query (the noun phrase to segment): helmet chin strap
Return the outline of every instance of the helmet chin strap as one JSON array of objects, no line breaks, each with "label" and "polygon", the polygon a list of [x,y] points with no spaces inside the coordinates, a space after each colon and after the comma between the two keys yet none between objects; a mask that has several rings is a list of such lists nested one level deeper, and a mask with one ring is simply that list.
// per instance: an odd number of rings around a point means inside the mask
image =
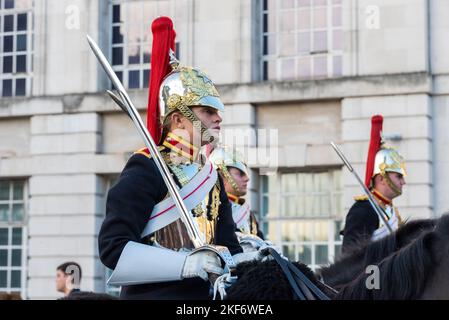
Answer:
[{"label": "helmet chin strap", "polygon": [[193,125],[193,127],[199,130],[201,134],[201,139],[209,143],[212,143],[215,139],[215,137],[210,134],[207,127],[204,124],[193,112],[192,110],[183,103],[181,103],[177,105],[177,109],[181,112],[181,114],[189,120]]},{"label": "helmet chin strap", "polygon": [[232,177],[227,168],[224,164],[220,164],[222,165],[219,165],[219,169],[220,169],[224,177],[230,184],[236,195],[240,194],[240,190],[237,184],[233,178]]},{"label": "helmet chin strap", "polygon": [[402,192],[392,181],[389,175],[388,176],[388,171],[381,175],[385,178],[388,185],[392,190],[395,194],[396,197],[401,195],[402,193]]}]

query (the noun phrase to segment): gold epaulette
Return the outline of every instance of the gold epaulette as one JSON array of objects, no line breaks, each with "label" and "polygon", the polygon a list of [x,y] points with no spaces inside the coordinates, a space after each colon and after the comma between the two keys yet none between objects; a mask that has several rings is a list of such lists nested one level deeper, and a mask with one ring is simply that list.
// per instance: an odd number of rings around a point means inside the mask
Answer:
[{"label": "gold epaulette", "polygon": [[[147,147],[143,147],[145,148],[142,148],[134,152],[133,154],[141,154],[149,158],[150,160],[152,156]],[[162,146],[158,146],[158,150],[160,151],[164,149],[164,147]]]},{"label": "gold epaulette", "polygon": [[357,201],[364,201],[368,200],[368,196],[364,195],[360,195],[358,196],[354,196],[354,200]]}]

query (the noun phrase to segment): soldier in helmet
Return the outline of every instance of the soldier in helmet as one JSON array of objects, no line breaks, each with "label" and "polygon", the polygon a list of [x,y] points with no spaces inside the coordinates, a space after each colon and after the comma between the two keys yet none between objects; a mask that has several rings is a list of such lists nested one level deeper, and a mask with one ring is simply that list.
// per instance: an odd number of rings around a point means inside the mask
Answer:
[{"label": "soldier in helmet", "polygon": [[252,235],[257,236],[263,240],[264,236],[258,227],[258,223],[248,204],[243,197],[247,194],[247,191],[249,179],[249,174],[247,166],[244,161],[243,156],[236,151],[228,150],[223,147],[214,149],[209,158],[223,178],[225,189],[232,208],[234,222],[236,223],[237,236],[246,235]]},{"label": "soldier in helmet", "polygon": [[[114,270],[108,283],[122,286],[121,297],[129,299],[209,299],[210,293],[209,274],[219,275],[223,273],[223,267],[218,255],[211,251],[193,251],[193,244],[180,220],[180,215],[169,196],[161,174],[147,149],[143,148],[137,151],[130,157],[117,182],[108,193],[106,208],[106,216],[99,233],[99,251],[101,261],[108,267]],[[161,17],[152,22],[153,40],[147,126],[154,140],[159,143],[159,150],[180,189],[180,193],[192,215],[194,224],[198,227],[205,243],[226,246],[233,256],[235,263],[259,258],[258,252],[244,253],[235,234],[235,225],[223,182],[209,161],[201,161],[198,151],[202,146],[217,140],[222,119],[220,113],[224,108],[214,84],[203,72],[194,68],[181,66],[169,52],[174,46],[174,32],[172,22],[168,17]],[[163,123],[158,116],[159,107]]]},{"label": "soldier in helmet", "polygon": [[[366,186],[369,188],[380,207],[384,209],[385,217],[392,230],[396,230],[402,222],[400,215],[396,207],[393,206],[393,199],[401,195],[405,181],[406,173],[404,159],[395,149],[387,146],[383,142],[381,136],[383,117],[378,115],[372,117],[372,123],[370,147],[368,153],[365,182]],[[356,201],[347,214],[344,230],[342,231],[343,237],[342,253],[347,252],[360,241],[373,240],[377,240],[389,234],[388,227],[384,225],[369,202],[367,196],[354,197]]]}]

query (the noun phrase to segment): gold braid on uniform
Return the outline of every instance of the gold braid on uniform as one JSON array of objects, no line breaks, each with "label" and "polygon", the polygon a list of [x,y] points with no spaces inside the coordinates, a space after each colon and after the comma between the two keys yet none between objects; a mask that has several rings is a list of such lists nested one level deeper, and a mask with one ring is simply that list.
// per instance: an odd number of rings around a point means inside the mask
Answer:
[{"label": "gold braid on uniform", "polygon": [[[196,218],[201,231],[205,234],[207,243],[214,243],[216,225],[219,212],[219,208],[221,203],[220,198],[220,187],[218,179],[211,191],[212,192],[207,194],[204,202],[208,203],[206,213],[207,211],[207,215],[203,214],[205,213],[201,202],[192,210],[192,215]],[[171,163],[168,153],[163,153],[164,159],[183,188],[190,180],[180,167],[176,165]],[[209,199],[211,193],[212,198],[210,202]]]}]

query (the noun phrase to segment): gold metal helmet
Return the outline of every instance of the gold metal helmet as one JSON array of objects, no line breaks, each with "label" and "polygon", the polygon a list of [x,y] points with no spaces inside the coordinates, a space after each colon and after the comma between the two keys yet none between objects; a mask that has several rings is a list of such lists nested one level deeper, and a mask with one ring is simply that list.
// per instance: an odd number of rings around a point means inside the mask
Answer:
[{"label": "gold metal helmet", "polygon": [[189,107],[194,106],[206,106],[214,108],[220,111],[224,111],[224,106],[220,99],[218,92],[213,83],[207,75],[198,69],[186,66],[180,66],[174,55],[170,55],[171,59],[170,64],[173,69],[164,79],[161,84],[159,96],[160,111],[162,116],[167,115],[183,106]]},{"label": "gold metal helmet", "polygon": [[[219,111],[224,111],[224,106],[220,99],[218,92],[213,82],[205,73],[198,69],[186,66],[179,66],[179,62],[171,51],[170,58],[170,63],[172,70],[163,80],[160,87],[159,98],[160,113],[164,121],[167,116],[174,111],[180,111],[182,115],[189,119],[193,123],[201,123],[195,115],[189,108],[193,106],[205,106],[213,108]],[[203,126],[202,132],[203,134],[205,129]]]},{"label": "gold metal helmet", "polygon": [[397,150],[391,147],[383,147],[376,153],[374,168],[373,177],[378,174],[385,176],[386,172],[396,172],[401,174],[405,177],[407,175],[406,171],[404,158],[399,154]]},{"label": "gold metal helmet", "polygon": [[249,176],[248,168],[244,160],[243,155],[236,150],[229,150],[229,148],[223,147],[216,147],[212,152],[209,157],[209,159],[217,170],[222,173],[223,177],[230,183],[235,192],[239,193],[240,191],[236,183],[230,174],[228,170],[229,167],[237,168],[238,169],[248,176]]}]

